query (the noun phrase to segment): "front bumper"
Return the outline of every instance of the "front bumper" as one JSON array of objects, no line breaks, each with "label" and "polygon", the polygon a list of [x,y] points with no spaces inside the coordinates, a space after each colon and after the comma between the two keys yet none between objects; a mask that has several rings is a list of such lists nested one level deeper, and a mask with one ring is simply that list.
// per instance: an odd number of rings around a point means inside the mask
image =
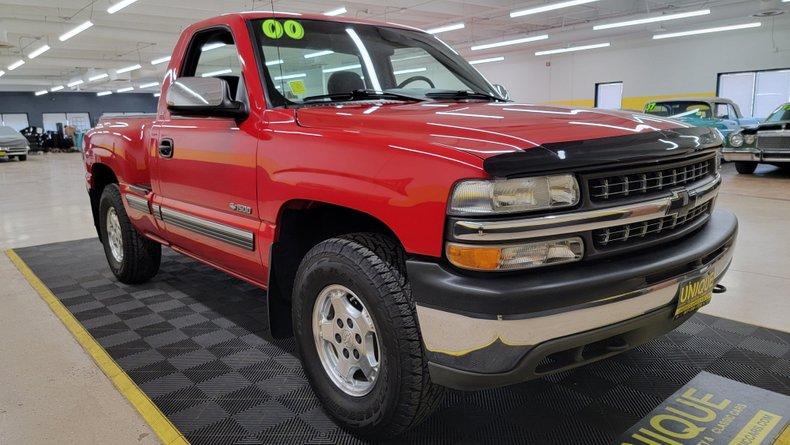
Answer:
[{"label": "front bumper", "polygon": [[438,384],[459,389],[475,389],[513,384],[601,359],[634,347],[670,330],[684,321],[689,316],[674,319],[672,315],[679,285],[685,278],[711,270],[719,281],[730,264],[737,230],[737,218],[731,213],[717,209],[703,228],[683,239],[649,251],[629,255],[625,258],[591,262],[504,276],[463,275],[448,267],[436,263],[413,260],[406,262],[432,378]]},{"label": "front bumper", "polygon": [[0,147],[0,157],[13,156],[27,155],[29,151],[29,147]]},{"label": "front bumper", "polygon": [[771,163],[778,162],[790,162],[790,150],[772,150],[744,149],[739,150],[730,148],[724,148],[722,151],[722,156],[724,160],[729,162],[736,161],[743,161]]}]

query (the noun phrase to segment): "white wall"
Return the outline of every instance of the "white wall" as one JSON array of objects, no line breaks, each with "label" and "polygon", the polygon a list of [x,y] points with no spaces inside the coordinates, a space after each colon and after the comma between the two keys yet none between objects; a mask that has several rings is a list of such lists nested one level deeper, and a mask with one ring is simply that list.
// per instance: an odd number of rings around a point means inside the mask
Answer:
[{"label": "white wall", "polygon": [[648,35],[637,38],[604,38],[584,43],[595,43],[610,40],[613,45],[608,48],[549,56],[534,56],[535,47],[526,46],[522,49],[504,54],[505,62],[476,65],[478,69],[493,83],[500,83],[506,87],[514,100],[526,102],[557,103],[580,106],[593,106],[596,82],[624,81],[623,108],[641,108],[645,102],[656,98],[689,95],[713,95],[716,91],[717,73],[725,72],[779,68],[790,68],[790,17],[777,20],[772,28],[770,19],[764,19],[762,28],[653,41]]}]

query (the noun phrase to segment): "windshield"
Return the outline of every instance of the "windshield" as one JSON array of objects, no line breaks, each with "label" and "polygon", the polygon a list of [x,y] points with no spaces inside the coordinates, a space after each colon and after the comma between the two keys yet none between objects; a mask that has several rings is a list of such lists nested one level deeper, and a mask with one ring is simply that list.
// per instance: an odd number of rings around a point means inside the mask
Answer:
[{"label": "windshield", "polygon": [[712,115],[710,106],[707,102],[691,101],[673,101],[669,102],[665,102],[649,103],[645,108],[645,113],[659,116],[676,118],[685,117],[693,117],[709,119]]},{"label": "windshield", "polygon": [[[263,54],[267,87],[270,101],[276,106],[333,101],[367,100],[378,98],[395,100],[458,99],[499,100],[500,96],[481,74],[436,37],[422,32],[386,27],[315,20],[299,20],[282,18],[255,21],[254,28]],[[349,95],[354,91],[367,91],[367,94]]]},{"label": "windshield", "polygon": [[766,118],[765,122],[775,122],[790,121],[790,103],[781,106],[773,112]]}]

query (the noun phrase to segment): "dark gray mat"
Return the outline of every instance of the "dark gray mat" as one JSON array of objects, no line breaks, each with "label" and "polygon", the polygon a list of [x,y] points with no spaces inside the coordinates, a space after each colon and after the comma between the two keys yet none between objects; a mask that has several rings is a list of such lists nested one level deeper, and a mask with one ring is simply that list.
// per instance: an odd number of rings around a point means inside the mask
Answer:
[{"label": "dark gray mat", "polygon": [[[106,264],[102,248],[96,238],[20,249],[16,252],[192,443],[282,444],[287,443],[357,443],[361,442],[336,426],[319,405],[296,358],[293,340],[269,343],[263,339],[266,294],[259,289],[166,249],[159,276],[145,285],[129,286],[116,282]],[[439,411],[398,443],[528,443],[551,444],[580,443],[609,443],[703,370],[779,393],[790,394],[790,334],[699,314],[677,330],[616,358],[540,380],[501,389],[469,393],[449,391]],[[726,294],[714,298],[732,298]]]}]

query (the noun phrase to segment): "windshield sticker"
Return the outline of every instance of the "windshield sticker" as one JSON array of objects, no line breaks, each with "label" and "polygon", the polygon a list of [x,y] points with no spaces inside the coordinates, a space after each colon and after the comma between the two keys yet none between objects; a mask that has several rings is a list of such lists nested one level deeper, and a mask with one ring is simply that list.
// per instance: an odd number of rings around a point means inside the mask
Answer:
[{"label": "windshield sticker", "polygon": [[790,111],[790,102],[789,104],[785,104],[783,107],[784,110],[786,111]]},{"label": "windshield sticker", "polygon": [[290,38],[296,40],[303,39],[305,32],[302,24],[294,20],[287,20],[283,23],[274,19],[268,19],[262,22],[262,30],[265,36],[271,39],[280,39],[284,34]]},{"label": "windshield sticker", "polygon": [[289,86],[289,87],[292,93],[296,95],[301,95],[305,94],[306,90],[305,83],[301,80],[293,80],[288,82]]},{"label": "windshield sticker", "polygon": [[649,112],[653,111],[656,107],[656,103],[648,103],[645,107],[645,111],[648,112]]}]

